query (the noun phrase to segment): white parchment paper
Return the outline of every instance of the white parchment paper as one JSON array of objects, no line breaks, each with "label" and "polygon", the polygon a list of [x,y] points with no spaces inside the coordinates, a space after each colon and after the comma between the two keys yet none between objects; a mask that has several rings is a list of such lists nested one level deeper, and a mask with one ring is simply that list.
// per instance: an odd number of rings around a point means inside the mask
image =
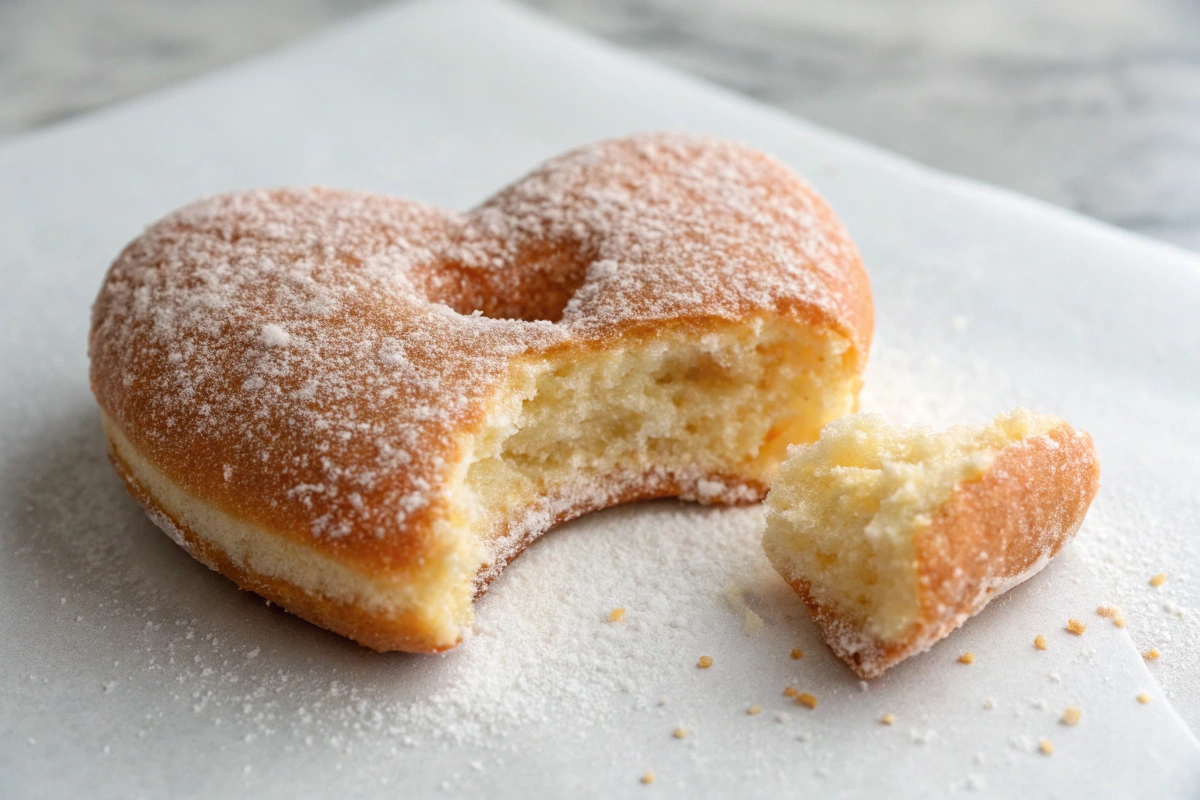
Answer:
[{"label": "white parchment paper", "polygon": [[[0,796],[392,796],[442,793],[507,797],[614,795],[924,797],[976,789],[1004,796],[1190,797],[1200,792],[1200,747],[1166,695],[1194,722],[1200,719],[1193,630],[1200,473],[1200,270],[1196,258],[1019,198],[935,174],[611,50],[505,4],[459,0],[387,8],[301,45],[178,88],[0,145],[0,703]],[[605,135],[674,127],[745,139],[790,163],[819,187],[849,226],[871,271],[879,321],[863,405],[907,422],[979,421],[1019,403],[1061,415],[1094,434],[1104,466],[1103,490],[1076,543],[1057,561],[937,647],[865,686],[827,652],[802,607],[757,550],[758,509],[717,510],[666,502],[616,509],[566,525],[523,554],[480,604],[477,635],[443,658],[373,654],[272,608],[191,560],[148,522],[109,468],[85,370],[89,305],[111,258],[147,223],[201,194],[254,186],[316,183],[384,191],[453,207],[468,207],[547,156]],[[1128,635],[1094,612],[1120,591],[1112,575],[1171,573],[1170,607],[1157,683]],[[818,698],[817,709],[798,707],[781,693],[789,684]],[[1083,711],[1077,727],[1058,723],[1068,705]],[[1070,616],[1089,624],[1079,638],[1062,630]],[[606,622],[613,607],[628,609],[623,623]]]}]

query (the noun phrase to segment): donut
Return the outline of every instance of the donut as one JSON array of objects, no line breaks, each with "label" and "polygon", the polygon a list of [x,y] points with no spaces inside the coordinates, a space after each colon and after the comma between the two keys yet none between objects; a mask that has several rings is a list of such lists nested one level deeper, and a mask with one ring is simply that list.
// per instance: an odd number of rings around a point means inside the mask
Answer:
[{"label": "donut", "polygon": [[789,443],[813,441],[827,421],[855,410],[873,327],[873,304],[859,253],[829,207],[787,167],[747,146],[696,135],[657,133],[603,141],[554,158],[465,214],[382,195],[320,188],[249,191],[207,198],[164,217],[127,246],[110,268],[94,305],[89,347],[91,382],[117,471],[153,520],[196,559],[287,610],[378,651],[438,652],[456,646],[471,630],[474,600],[521,549],[559,522],[616,504],[667,496],[720,505],[761,501]]},{"label": "donut", "polygon": [[771,564],[804,601],[833,651],[863,678],[874,678],[904,659],[928,649],[982,609],[993,598],[1035,574],[1069,542],[1082,523],[1099,486],[1099,464],[1091,438],[1060,419],[1019,408],[980,426],[955,426],[941,432],[890,425],[876,414],[854,414],[830,422],[815,443],[792,446],[767,497],[767,526],[761,543]]}]

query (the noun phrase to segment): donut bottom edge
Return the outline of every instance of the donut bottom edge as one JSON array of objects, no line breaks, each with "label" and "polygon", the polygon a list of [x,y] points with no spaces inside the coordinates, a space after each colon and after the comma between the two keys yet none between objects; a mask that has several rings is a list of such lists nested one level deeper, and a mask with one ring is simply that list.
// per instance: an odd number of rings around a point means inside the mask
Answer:
[{"label": "donut bottom edge", "polygon": [[[458,608],[445,608],[445,592],[435,593],[428,602],[416,602],[398,608],[394,602],[396,585],[385,580],[375,580],[348,565],[256,525],[241,521],[179,487],[138,452],[111,419],[102,414],[109,459],[131,496],[139,503],[151,521],[185,551],[210,569],[233,581],[240,589],[254,593],[309,622],[378,652],[440,653],[454,648],[472,635],[473,601],[486,592],[494,579],[531,544],[555,526],[595,510],[591,504],[558,507],[550,517],[534,513],[540,524],[522,525],[518,519],[509,527],[502,550],[493,546],[493,558],[460,586]],[[683,498],[690,493],[679,480],[642,480],[620,483],[607,497],[604,507],[665,498]],[[278,574],[281,559],[308,561],[308,572],[327,582],[325,592]],[[729,486],[739,486],[736,504],[759,502],[766,496],[767,486],[726,476],[708,476]],[[227,542],[223,544],[200,531],[225,530]],[[252,562],[264,560],[277,566],[273,571],[255,568]],[[228,544],[229,530],[239,531],[236,543]],[[329,586],[330,578],[340,578],[339,585]],[[248,550],[246,536],[254,537]]]},{"label": "donut bottom edge", "polygon": [[[339,562],[257,526],[247,524],[187,493],[139,454],[106,415],[102,417],[108,442],[108,457],[129,493],[141,506],[152,522],[193,558],[227,578],[243,590],[252,592],[305,620],[379,652],[400,651],[424,653],[444,652],[457,646],[469,631],[469,615],[465,625],[405,610],[393,611],[382,602],[388,587],[373,584],[371,578]],[[340,576],[339,597],[254,566],[249,562],[265,558],[277,566],[289,557],[304,560],[311,571],[318,571],[327,582]],[[199,532],[200,526],[211,532],[216,527],[239,532],[241,555],[233,555],[227,539],[226,546]],[[208,525],[187,524],[187,517],[204,519]],[[378,594],[377,603],[363,602],[364,594]],[[360,600],[344,599],[358,594]],[[468,609],[472,596],[466,595]]]}]

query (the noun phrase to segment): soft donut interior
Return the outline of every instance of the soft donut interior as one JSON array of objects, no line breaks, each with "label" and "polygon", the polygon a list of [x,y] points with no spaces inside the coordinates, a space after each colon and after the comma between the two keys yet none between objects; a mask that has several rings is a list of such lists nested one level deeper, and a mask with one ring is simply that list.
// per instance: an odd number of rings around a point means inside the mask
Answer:
[{"label": "soft donut interior", "polygon": [[793,447],[778,473],[767,502],[768,512],[763,547],[776,569],[790,580],[803,580],[814,603],[837,610],[838,616],[880,642],[903,640],[920,618],[919,574],[914,541],[959,484],[981,476],[1004,447],[1030,437],[1043,435],[1063,423],[1058,418],[1018,409],[981,426],[955,426],[943,431],[892,425],[876,414],[857,414],[832,421],[813,444]]},{"label": "soft donut interior", "polygon": [[487,581],[516,552],[555,521],[633,497],[676,495],[703,502],[746,502],[761,499],[789,443],[813,441],[826,421],[855,410],[859,380],[848,341],[841,336],[781,321],[756,319],[750,324],[730,325],[700,333],[684,330],[639,337],[598,350],[516,362],[509,385],[498,393],[485,428],[471,436],[457,494],[469,534],[483,544],[481,580]]}]

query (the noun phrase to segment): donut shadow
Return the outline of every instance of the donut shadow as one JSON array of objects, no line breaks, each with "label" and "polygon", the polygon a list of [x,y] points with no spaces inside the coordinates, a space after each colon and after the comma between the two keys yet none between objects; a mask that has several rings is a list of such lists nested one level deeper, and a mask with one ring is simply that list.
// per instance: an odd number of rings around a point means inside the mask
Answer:
[{"label": "donut shadow", "polygon": [[239,591],[234,583],[190,557],[154,525],[127,491],[107,458],[107,443],[94,405],[81,401],[64,414],[48,421],[24,441],[30,443],[4,454],[0,466],[0,491],[10,512],[7,540],[7,572],[14,577],[13,596],[28,618],[41,622],[46,647],[70,648],[95,635],[94,625],[102,623],[111,642],[141,642],[143,628],[186,621],[220,636],[252,642],[285,640],[299,658],[332,659],[338,663],[369,662],[385,657],[308,623],[250,592]]}]

